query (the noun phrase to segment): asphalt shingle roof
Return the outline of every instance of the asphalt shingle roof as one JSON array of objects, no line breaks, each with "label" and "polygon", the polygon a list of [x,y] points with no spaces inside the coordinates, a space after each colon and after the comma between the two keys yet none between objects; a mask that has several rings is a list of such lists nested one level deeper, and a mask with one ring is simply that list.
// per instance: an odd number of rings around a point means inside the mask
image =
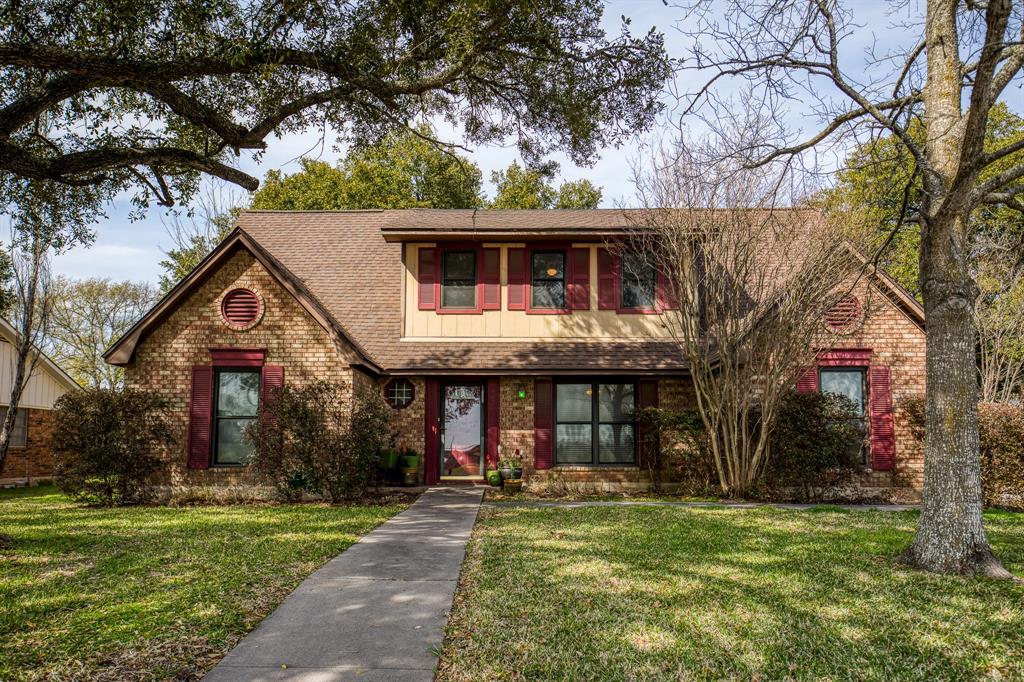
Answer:
[{"label": "asphalt shingle roof", "polygon": [[614,229],[628,226],[628,213],[617,209],[578,211],[486,211],[416,209],[312,212],[293,211],[242,211],[237,225],[291,273],[345,329],[372,361],[389,371],[451,371],[514,370],[524,372],[565,371],[677,371],[685,368],[673,343],[662,341],[555,340],[549,341],[402,341],[402,245],[386,242],[381,229],[479,230],[501,232],[538,229]]}]

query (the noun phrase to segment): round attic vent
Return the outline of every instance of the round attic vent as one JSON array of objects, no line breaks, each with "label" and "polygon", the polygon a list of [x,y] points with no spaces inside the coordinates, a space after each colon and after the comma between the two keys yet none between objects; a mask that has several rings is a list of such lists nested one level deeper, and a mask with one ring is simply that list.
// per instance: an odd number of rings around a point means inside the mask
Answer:
[{"label": "round attic vent", "polygon": [[839,332],[844,332],[851,331],[857,324],[860,319],[862,309],[861,304],[857,297],[852,295],[846,295],[837,301],[825,314],[825,321],[827,325],[832,331]]},{"label": "round attic vent", "polygon": [[224,320],[229,326],[236,328],[246,328],[255,324],[260,316],[260,300],[256,293],[248,289],[238,288],[229,292],[224,296],[221,306],[221,313]]}]

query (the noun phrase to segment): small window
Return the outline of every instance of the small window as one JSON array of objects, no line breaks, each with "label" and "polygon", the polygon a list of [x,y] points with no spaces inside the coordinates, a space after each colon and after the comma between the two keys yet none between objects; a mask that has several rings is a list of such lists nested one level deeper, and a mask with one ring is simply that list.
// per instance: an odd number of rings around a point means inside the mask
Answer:
[{"label": "small window", "polygon": [[225,368],[217,371],[215,384],[214,445],[214,465],[245,465],[251,454],[251,446],[246,437],[246,428],[257,420],[259,405],[260,381],[261,373],[259,369],[239,368]]},{"label": "small window", "polygon": [[23,448],[27,447],[28,426],[28,409],[19,408],[17,410],[9,443],[9,447],[18,448]]},{"label": "small window", "polygon": [[414,398],[414,387],[411,380],[400,378],[389,381],[385,388],[385,397],[390,406],[396,409],[401,409],[406,407],[412,403]]},{"label": "small window", "polygon": [[547,252],[533,252],[532,259],[531,307],[539,309],[556,309],[560,310],[566,308],[566,275],[565,271],[566,255],[564,251],[551,251]]},{"label": "small window", "polygon": [[621,284],[620,299],[622,308],[635,309],[654,309],[656,297],[656,271],[653,265],[649,263],[639,254],[626,253],[621,257]]},{"label": "small window", "polygon": [[555,407],[555,457],[558,464],[595,464],[616,465],[632,464],[636,462],[635,383],[563,383],[556,384]]},{"label": "small window", "polygon": [[[821,392],[840,395],[850,399],[855,406],[855,416],[851,418],[860,434],[867,436],[866,408],[865,371],[860,368],[821,368],[819,372],[819,384]],[[854,453],[855,459],[866,463],[866,449],[861,445],[859,453]]]},{"label": "small window", "polygon": [[465,309],[472,309],[476,307],[476,251],[444,251],[442,269],[441,304],[442,308]]}]

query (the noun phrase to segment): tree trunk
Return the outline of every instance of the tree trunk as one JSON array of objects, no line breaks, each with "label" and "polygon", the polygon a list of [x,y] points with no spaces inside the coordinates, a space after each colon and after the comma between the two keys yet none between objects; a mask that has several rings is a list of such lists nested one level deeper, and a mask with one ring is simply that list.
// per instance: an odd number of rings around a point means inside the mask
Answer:
[{"label": "tree trunk", "polygon": [[927,324],[926,373],[926,430],[923,505],[915,537],[902,558],[908,564],[932,572],[1011,577],[993,555],[983,527],[979,440],[977,415],[978,381],[974,308],[978,290],[969,269],[968,208],[967,195],[974,178],[961,176],[965,140],[961,98],[961,79],[956,16],[959,0],[928,0],[926,34],[927,79],[924,90],[926,134],[925,151],[930,168],[924,176],[920,270]]},{"label": "tree trunk", "polygon": [[[992,553],[983,526],[977,400],[978,396],[972,297],[973,282],[961,274],[937,267],[933,264],[924,294],[928,328],[926,366],[926,432],[923,506],[915,537],[902,559],[908,564],[929,571],[944,573],[975,574],[1005,578],[1010,576]],[[938,234],[948,233],[933,223],[928,247],[922,258],[928,257],[933,251],[947,249],[951,239],[937,239]]]}]

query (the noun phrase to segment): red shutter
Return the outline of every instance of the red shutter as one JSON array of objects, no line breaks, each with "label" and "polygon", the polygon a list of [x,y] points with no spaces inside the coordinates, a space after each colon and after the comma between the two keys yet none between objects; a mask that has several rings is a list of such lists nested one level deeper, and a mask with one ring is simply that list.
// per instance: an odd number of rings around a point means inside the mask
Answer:
[{"label": "red shutter", "polygon": [[[638,387],[638,399],[637,404],[639,409],[658,408],[658,384],[657,380],[644,380],[639,382]],[[638,447],[638,464],[643,465],[646,457],[652,448],[656,448],[658,444],[652,440],[648,443],[648,435],[642,423],[638,427],[637,439]]]},{"label": "red shutter", "polygon": [[618,281],[615,255],[604,248],[599,248],[598,253],[598,308],[602,310],[616,310],[618,306]]},{"label": "red shutter", "polygon": [[870,366],[869,371],[869,404],[871,469],[883,471],[893,470],[895,463],[895,442],[892,393],[890,368],[886,366]]},{"label": "red shutter", "polygon": [[437,303],[435,290],[437,259],[438,255],[437,249],[422,246],[418,251],[418,309],[423,310],[433,310],[437,308]]},{"label": "red shutter", "polygon": [[798,380],[796,389],[798,393],[817,393],[819,389],[818,382],[818,371],[816,366],[803,369]]},{"label": "red shutter", "polygon": [[553,465],[553,382],[549,379],[536,379],[534,387],[535,398],[534,415],[534,469],[550,469]]},{"label": "red shutter", "polygon": [[570,284],[570,309],[577,310],[588,310],[590,306],[590,248],[572,248],[570,254],[572,273],[572,280]]},{"label": "red shutter", "polygon": [[496,248],[482,249],[482,277],[483,287],[482,310],[500,310],[501,306],[500,261],[501,250]]},{"label": "red shutter", "polygon": [[427,485],[432,485],[437,483],[439,479],[439,455],[440,437],[439,433],[440,409],[440,389],[439,382],[435,379],[426,379],[425,384],[424,460],[425,481]]},{"label": "red shutter", "polygon": [[[261,379],[261,411],[266,410],[277,397],[275,391],[284,387],[284,368],[280,366],[271,366],[269,365],[262,368]],[[268,419],[272,424],[276,426],[276,415],[271,414]]]},{"label": "red shutter", "polygon": [[509,248],[508,253],[508,310],[525,310],[526,290],[526,249],[518,248]]},{"label": "red shutter", "polygon": [[500,443],[500,379],[496,378],[487,379],[486,386],[485,406],[486,414],[486,461],[489,468],[497,469],[498,459],[498,447]]},{"label": "red shutter", "polygon": [[657,274],[657,305],[660,310],[675,310],[679,308],[679,304],[675,289],[670,277],[665,273],[659,270]]},{"label": "red shutter", "polygon": [[213,368],[209,366],[194,366],[192,373],[192,385],[189,409],[189,417],[188,469],[208,469],[210,461],[210,454],[213,388]]}]

